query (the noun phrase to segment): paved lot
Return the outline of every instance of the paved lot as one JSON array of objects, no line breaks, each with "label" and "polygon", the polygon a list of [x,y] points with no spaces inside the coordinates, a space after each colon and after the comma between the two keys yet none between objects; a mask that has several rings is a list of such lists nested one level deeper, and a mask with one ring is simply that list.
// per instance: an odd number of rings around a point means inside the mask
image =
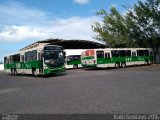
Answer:
[{"label": "paved lot", "polygon": [[10,75],[0,72],[0,113],[159,113],[160,109],[160,65],[153,65],[149,66],[144,66],[115,69],[89,70],[84,70],[80,69],[76,70],[69,70],[64,73],[59,74],[55,76],[43,77],[19,76],[14,76]]}]

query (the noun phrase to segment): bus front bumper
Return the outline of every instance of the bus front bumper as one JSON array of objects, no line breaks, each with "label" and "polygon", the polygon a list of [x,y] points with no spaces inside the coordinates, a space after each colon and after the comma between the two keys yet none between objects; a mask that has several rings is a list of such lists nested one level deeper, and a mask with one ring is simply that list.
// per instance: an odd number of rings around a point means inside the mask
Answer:
[{"label": "bus front bumper", "polygon": [[44,69],[44,75],[54,74],[62,72],[65,72],[65,68],[46,68],[48,69]]}]

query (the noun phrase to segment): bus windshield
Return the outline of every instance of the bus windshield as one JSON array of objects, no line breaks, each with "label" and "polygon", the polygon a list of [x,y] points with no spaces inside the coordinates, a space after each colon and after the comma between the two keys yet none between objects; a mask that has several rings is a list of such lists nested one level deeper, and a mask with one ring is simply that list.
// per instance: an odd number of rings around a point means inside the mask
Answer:
[{"label": "bus windshield", "polygon": [[44,63],[50,66],[59,66],[64,64],[64,56],[63,51],[52,51],[48,50],[50,51],[46,50],[48,51],[44,51]]}]

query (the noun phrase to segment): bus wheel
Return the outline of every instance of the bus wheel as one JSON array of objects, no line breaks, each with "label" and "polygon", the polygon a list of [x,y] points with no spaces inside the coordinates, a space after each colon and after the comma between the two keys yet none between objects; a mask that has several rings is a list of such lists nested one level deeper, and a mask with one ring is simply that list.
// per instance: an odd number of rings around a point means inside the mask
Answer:
[{"label": "bus wheel", "polygon": [[11,74],[13,75],[14,74],[13,67],[11,70]]},{"label": "bus wheel", "polygon": [[17,75],[17,71],[18,70],[14,69],[14,75]]},{"label": "bus wheel", "polygon": [[34,68],[32,68],[32,76],[36,76],[36,69]]},{"label": "bus wheel", "polygon": [[124,62],[122,62],[121,65],[122,68],[125,68],[126,67],[126,63]]},{"label": "bus wheel", "polygon": [[119,68],[120,66],[120,64],[119,63],[115,63],[115,68]]},{"label": "bus wheel", "polygon": [[74,66],[73,64],[73,68],[76,69],[78,68],[78,65],[75,64]]},{"label": "bus wheel", "polygon": [[146,62],[145,60],[145,65],[149,65],[148,59]]}]

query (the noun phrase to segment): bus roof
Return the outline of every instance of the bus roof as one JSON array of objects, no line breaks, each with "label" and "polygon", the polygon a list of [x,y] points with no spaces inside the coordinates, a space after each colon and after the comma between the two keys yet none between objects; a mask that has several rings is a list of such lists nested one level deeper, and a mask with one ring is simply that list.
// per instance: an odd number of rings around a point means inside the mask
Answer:
[{"label": "bus roof", "polygon": [[13,53],[6,55],[5,57],[14,55],[24,53],[29,51],[38,50],[42,50],[44,46],[57,46],[59,45],[54,45],[42,44],[44,45],[40,45],[34,48],[26,49]]},{"label": "bus roof", "polygon": [[[94,49],[95,50],[152,50],[152,48],[102,48],[100,49]],[[89,50],[93,50],[93,49],[89,49]]]},{"label": "bus roof", "polygon": [[64,51],[66,52],[66,56],[73,55],[81,55],[82,52],[88,49],[65,49]]}]

